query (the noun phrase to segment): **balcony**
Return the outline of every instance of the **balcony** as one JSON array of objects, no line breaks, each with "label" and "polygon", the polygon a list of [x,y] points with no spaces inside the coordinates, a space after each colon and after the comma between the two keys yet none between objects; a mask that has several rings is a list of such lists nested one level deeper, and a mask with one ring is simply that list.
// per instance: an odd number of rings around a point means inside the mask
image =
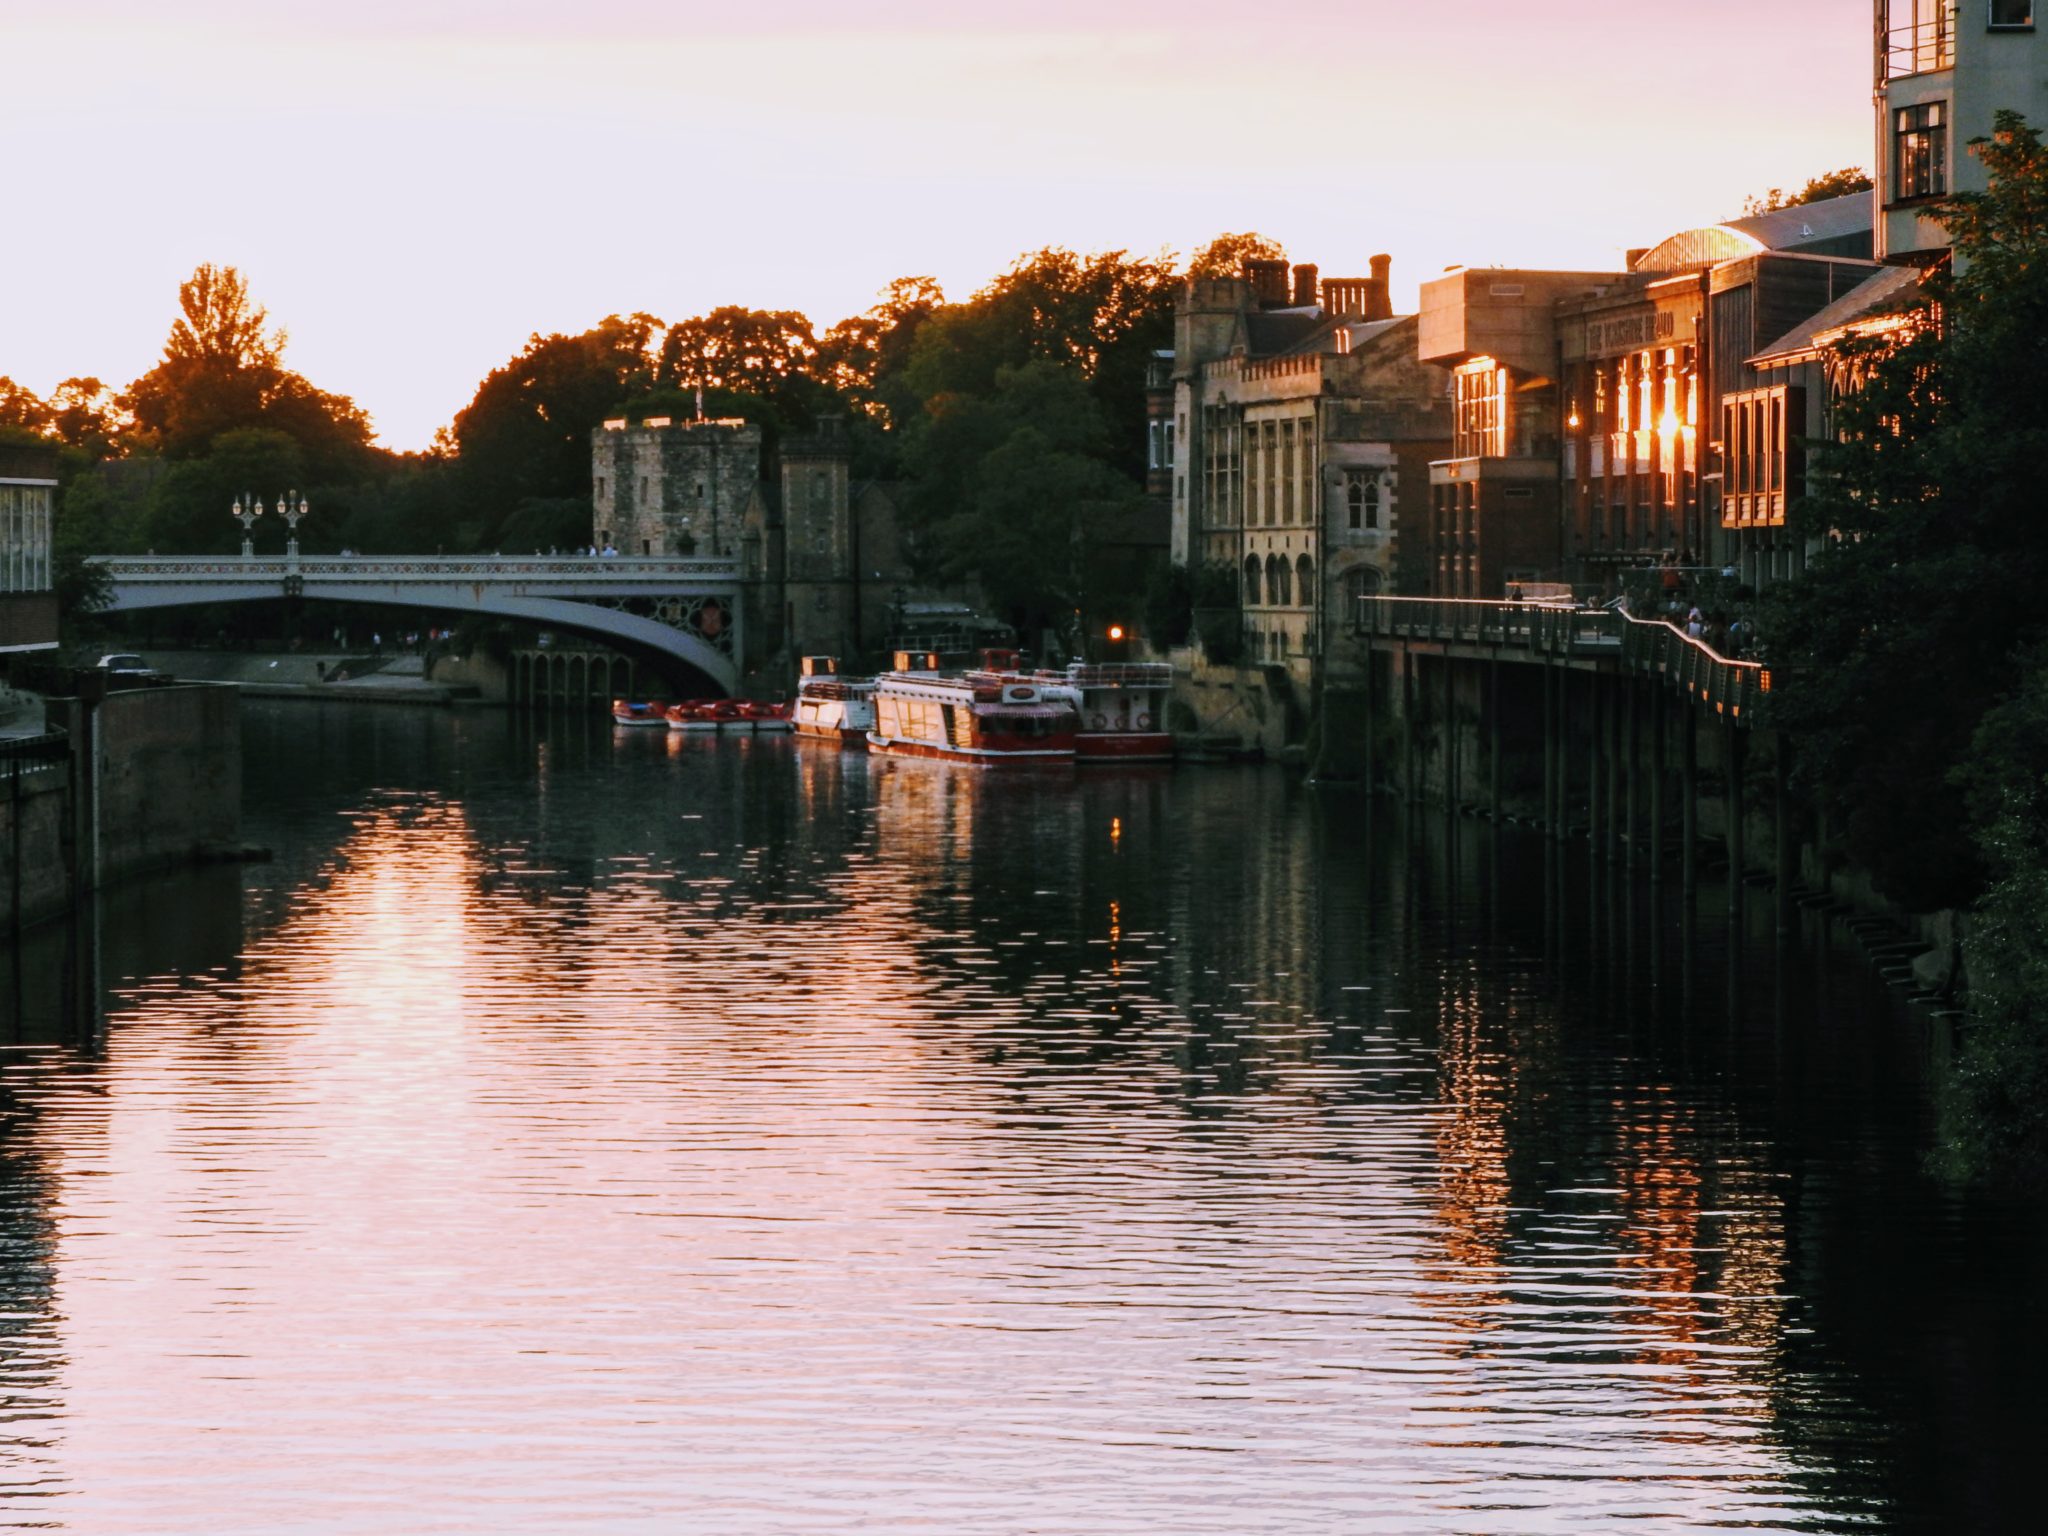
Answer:
[{"label": "balcony", "polygon": [[[1887,9],[1879,36],[1878,83],[1952,68],[1955,61],[1954,7],[1944,2],[1931,6],[1924,0],[1908,0]],[[1893,14],[1903,14],[1916,19],[1890,26]]]}]

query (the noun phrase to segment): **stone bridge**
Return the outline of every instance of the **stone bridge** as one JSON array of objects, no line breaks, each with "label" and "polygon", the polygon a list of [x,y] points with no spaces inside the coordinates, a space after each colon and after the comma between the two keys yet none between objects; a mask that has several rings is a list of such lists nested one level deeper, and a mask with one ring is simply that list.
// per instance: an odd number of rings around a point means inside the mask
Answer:
[{"label": "stone bridge", "polygon": [[443,615],[480,614],[568,631],[689,665],[729,694],[735,691],[745,663],[737,560],[606,557],[433,557],[327,556],[293,557],[95,557],[111,578],[109,612],[283,598],[418,608]]}]

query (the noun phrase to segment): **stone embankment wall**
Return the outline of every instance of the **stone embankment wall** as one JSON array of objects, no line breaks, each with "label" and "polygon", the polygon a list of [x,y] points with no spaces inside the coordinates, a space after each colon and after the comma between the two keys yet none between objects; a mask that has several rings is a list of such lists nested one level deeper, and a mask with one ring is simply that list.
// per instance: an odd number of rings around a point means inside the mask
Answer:
[{"label": "stone embankment wall", "polygon": [[1197,646],[1169,653],[1176,671],[1169,722],[1184,755],[1243,754],[1286,760],[1300,756],[1309,733],[1311,700],[1308,687],[1286,665],[1220,666],[1208,662]]},{"label": "stone embankment wall", "polygon": [[[87,705],[76,699],[51,699],[48,723],[70,735],[73,759],[23,774],[18,804],[13,783],[0,780],[0,857],[7,865],[0,880],[0,921],[26,923],[57,914],[85,891],[149,872],[238,852],[242,785],[239,700],[233,688],[190,685],[113,692],[86,718]],[[19,913],[13,906],[17,882],[20,890]]]},{"label": "stone embankment wall", "polygon": [[0,931],[27,924],[64,909],[71,896],[69,841],[71,805],[69,765],[61,762],[47,765],[6,765],[23,769],[17,780],[10,771],[0,778],[0,879]]}]

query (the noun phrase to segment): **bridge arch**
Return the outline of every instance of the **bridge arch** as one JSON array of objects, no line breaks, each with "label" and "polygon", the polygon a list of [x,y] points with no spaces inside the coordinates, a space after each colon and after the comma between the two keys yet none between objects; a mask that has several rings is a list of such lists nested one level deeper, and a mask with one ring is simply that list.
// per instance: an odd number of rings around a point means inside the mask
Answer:
[{"label": "bridge arch", "polygon": [[[111,579],[107,613],[219,603],[298,599],[507,618],[616,644],[689,666],[729,695],[737,690],[742,664],[736,563],[646,560],[402,559],[347,558],[284,562],[245,559],[100,558]],[[718,606],[718,630],[680,626],[606,605],[619,599],[683,597]]]}]

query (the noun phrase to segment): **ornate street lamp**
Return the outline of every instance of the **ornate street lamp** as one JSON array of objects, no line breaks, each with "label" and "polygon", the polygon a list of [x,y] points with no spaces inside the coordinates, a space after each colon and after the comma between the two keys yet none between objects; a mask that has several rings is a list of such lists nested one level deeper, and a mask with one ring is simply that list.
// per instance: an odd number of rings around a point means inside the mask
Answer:
[{"label": "ornate street lamp", "polygon": [[296,561],[299,557],[299,548],[296,533],[297,526],[309,513],[309,503],[295,492],[290,492],[278,501],[277,512],[285,520],[288,530],[287,559]]},{"label": "ornate street lamp", "polygon": [[263,515],[264,509],[260,499],[244,495],[231,503],[230,515],[241,524],[243,529],[242,558],[253,558],[253,525]]}]

